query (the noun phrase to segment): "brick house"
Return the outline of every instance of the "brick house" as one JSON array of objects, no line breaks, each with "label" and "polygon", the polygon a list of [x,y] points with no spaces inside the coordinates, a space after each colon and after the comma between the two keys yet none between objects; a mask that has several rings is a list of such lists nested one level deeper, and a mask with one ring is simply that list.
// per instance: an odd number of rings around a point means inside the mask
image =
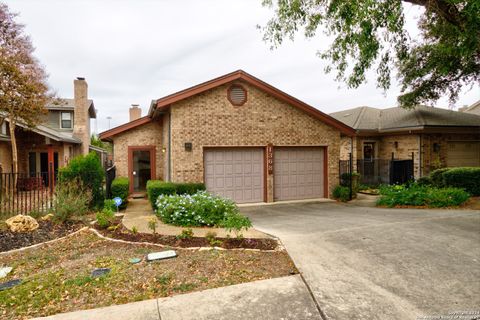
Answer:
[{"label": "brick house", "polygon": [[419,106],[412,110],[407,110],[398,107],[385,109],[379,109],[368,107],[360,107],[336,112],[329,115],[355,129],[356,133],[355,138],[342,138],[340,156],[342,160],[347,160],[351,151],[354,165],[358,171],[365,175],[373,174],[381,177],[382,163],[387,163],[391,159],[413,159],[413,173],[415,178],[427,175],[434,169],[442,167],[473,166],[480,166],[480,116],[473,114],[423,106]]},{"label": "brick house", "polygon": [[113,159],[119,176],[129,177],[131,192],[144,191],[146,181],[152,179],[179,182],[205,182],[207,190],[230,198],[240,203],[329,197],[339,178],[338,165],[342,136],[353,136],[354,130],[341,122],[243,71],[239,70],[156,100],[152,102],[147,116],[141,117],[138,106],[130,109],[131,121],[125,124],[101,133],[99,138],[113,143]]},{"label": "brick house", "polygon": [[[17,123],[16,132],[19,173],[26,174],[32,177],[49,172],[50,166],[54,171],[68,163],[70,159],[77,155],[86,154],[91,151],[99,152],[102,157],[106,156],[105,151],[90,145],[90,119],[96,118],[96,112],[93,101],[88,98],[88,85],[84,78],[76,78],[74,82],[74,99],[55,99],[46,106],[47,111],[41,123],[34,128],[28,128]],[[0,115],[0,158],[0,162],[3,172],[12,172],[12,165],[11,146],[7,119],[2,119]]]}]

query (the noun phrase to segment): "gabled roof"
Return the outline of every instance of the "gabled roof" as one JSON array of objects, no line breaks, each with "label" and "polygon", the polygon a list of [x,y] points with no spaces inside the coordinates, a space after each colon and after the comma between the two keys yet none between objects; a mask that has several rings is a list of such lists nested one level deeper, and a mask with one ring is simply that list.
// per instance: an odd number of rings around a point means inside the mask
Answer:
[{"label": "gabled roof", "polygon": [[148,115],[152,118],[156,111],[161,111],[168,108],[171,104],[188,98],[206,91],[236,80],[241,80],[267,93],[272,96],[293,106],[299,109],[329,125],[339,130],[346,135],[353,135],[354,131],[350,127],[313,107],[280,90],[257,78],[249,74],[242,70],[238,70],[233,72],[208,81],[164,97],[152,102]]},{"label": "gabled roof", "polygon": [[474,113],[474,110],[480,110],[480,100],[478,100],[471,105],[463,108],[460,108],[459,111],[464,112],[470,113]]},{"label": "gabled roof", "polygon": [[126,131],[141,125],[148,123],[152,121],[152,118],[148,116],[145,116],[140,118],[133,121],[128,122],[124,124],[113,128],[103,132],[99,134],[99,138],[102,140],[108,140],[112,137],[118,134]]},{"label": "gabled roof", "polygon": [[472,114],[443,109],[424,106],[418,106],[411,110],[398,107],[383,109],[379,109],[368,107],[360,107],[341,111],[330,114],[334,118],[350,126],[359,132],[366,132],[370,131],[379,133],[386,132],[412,130],[422,130],[429,127],[480,127],[480,116]]},{"label": "gabled roof", "polygon": [[[75,108],[75,100],[73,99],[57,98],[58,99],[54,99],[47,103],[46,108],[49,110],[58,110],[73,111]],[[94,105],[93,100],[89,99],[86,101],[88,101],[89,109],[88,108],[90,118],[96,118],[96,111]]]}]

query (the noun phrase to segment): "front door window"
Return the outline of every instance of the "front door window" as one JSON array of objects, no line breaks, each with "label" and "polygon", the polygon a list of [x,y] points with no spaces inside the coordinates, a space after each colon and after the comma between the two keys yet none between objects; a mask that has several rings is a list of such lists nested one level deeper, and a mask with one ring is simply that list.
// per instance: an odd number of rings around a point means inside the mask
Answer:
[{"label": "front door window", "polygon": [[365,143],[364,146],[364,157],[362,157],[366,160],[373,160],[374,158],[374,143]]},{"label": "front door window", "polygon": [[146,185],[147,181],[151,179],[151,166],[150,159],[151,159],[149,150],[134,150],[133,153],[133,170],[132,174],[133,178],[133,189],[135,192],[142,191],[146,191]]}]

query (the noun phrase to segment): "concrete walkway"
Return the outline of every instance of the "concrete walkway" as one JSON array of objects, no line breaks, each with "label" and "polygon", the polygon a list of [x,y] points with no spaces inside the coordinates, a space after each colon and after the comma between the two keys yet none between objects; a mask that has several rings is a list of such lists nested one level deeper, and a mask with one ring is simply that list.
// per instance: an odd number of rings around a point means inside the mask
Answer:
[{"label": "concrete walkway", "polygon": [[36,319],[65,320],[81,320],[90,319],[113,320],[150,320],[227,319],[231,320],[240,319],[299,319],[322,319],[312,297],[299,275],[285,277],[265,280],[213,289],[165,298],[155,299],[121,305],[62,314]]},{"label": "concrete walkway", "polygon": [[[131,230],[135,226],[140,233],[152,233],[152,230],[148,228],[148,221],[153,218],[158,220],[156,231],[158,234],[175,236],[180,234],[182,231],[188,227],[179,227],[165,224],[157,218],[153,211],[149,201],[145,199],[130,199],[127,208],[124,213],[123,223],[125,227]],[[228,235],[232,237],[237,237],[234,232],[228,232],[222,228],[198,228],[192,227],[192,229],[194,236],[203,237],[209,232],[215,232],[218,237],[225,237]],[[246,230],[242,230],[241,234],[246,238],[270,238],[270,236],[253,228]]]}]

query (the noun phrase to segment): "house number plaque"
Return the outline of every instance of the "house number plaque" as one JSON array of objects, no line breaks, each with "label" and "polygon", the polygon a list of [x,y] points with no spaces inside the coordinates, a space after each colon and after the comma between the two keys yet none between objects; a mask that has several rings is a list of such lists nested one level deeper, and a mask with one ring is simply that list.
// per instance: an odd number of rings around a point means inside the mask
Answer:
[{"label": "house number plaque", "polygon": [[273,146],[272,144],[268,144],[267,147],[267,167],[267,171],[269,175],[272,175],[273,173]]}]

